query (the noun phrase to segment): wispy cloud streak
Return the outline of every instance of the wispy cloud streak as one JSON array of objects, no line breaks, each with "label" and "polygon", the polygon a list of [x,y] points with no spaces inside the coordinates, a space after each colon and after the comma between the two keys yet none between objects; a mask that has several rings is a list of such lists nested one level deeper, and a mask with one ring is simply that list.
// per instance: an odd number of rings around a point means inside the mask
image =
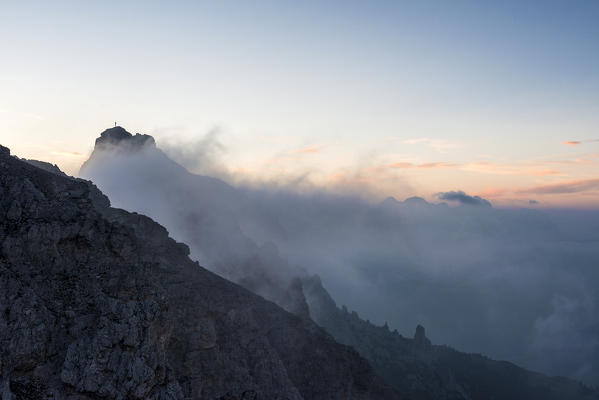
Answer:
[{"label": "wispy cloud streak", "polygon": [[539,186],[527,189],[518,190],[516,193],[527,194],[559,194],[574,193],[599,190],[599,179],[589,179],[587,180],[579,180]]}]

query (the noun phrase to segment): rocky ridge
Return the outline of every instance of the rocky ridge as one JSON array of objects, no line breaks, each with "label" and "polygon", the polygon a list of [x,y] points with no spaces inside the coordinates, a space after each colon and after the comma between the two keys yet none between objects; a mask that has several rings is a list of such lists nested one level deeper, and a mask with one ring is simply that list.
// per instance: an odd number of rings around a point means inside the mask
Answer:
[{"label": "rocky ridge", "polygon": [[189,259],[189,247],[170,238],[166,229],[145,216],[110,207],[109,201],[91,182],[66,177],[45,171],[11,156],[8,148],[0,147],[0,393],[3,399],[101,399],[384,399],[401,398],[399,392],[388,388],[379,380],[368,363],[349,347],[338,344],[315,324],[284,311],[274,304],[208,271]]},{"label": "rocky ridge", "polygon": [[357,313],[348,311],[345,307],[339,308],[323,286],[319,277],[315,276],[303,280],[303,287],[308,300],[311,317],[339,342],[353,347],[364,357],[368,359],[380,376],[411,399],[428,400],[444,399],[459,400],[509,399],[516,400],[542,399],[547,400],[574,399],[583,400],[599,399],[599,391],[588,387],[578,382],[562,377],[550,377],[521,368],[509,362],[493,360],[481,355],[460,352],[446,346],[432,345],[425,333],[425,329],[419,325],[413,338],[405,338],[395,330],[391,332],[387,326],[376,326],[367,321],[362,320]]}]

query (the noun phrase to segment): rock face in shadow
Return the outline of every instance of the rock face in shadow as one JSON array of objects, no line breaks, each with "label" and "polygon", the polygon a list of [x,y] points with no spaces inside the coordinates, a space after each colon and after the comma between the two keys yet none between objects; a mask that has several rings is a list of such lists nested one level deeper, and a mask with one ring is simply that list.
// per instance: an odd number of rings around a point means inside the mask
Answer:
[{"label": "rock face in shadow", "polygon": [[368,363],[351,348],[339,344],[309,319],[297,317],[256,295],[208,271],[190,260],[188,247],[169,238],[167,231],[148,217],[111,208],[108,199],[91,183],[45,171],[11,156],[8,149],[0,146],[0,393],[3,399],[273,399],[391,399],[402,398],[396,390],[384,387]]},{"label": "rock face in shadow", "polygon": [[509,362],[492,360],[481,355],[459,352],[446,346],[432,345],[422,326],[418,325],[413,339],[403,337],[396,331],[391,332],[387,326],[380,327],[363,320],[355,312],[349,313],[345,307],[338,308],[318,277],[314,276],[302,282],[312,318],[339,342],[353,347],[368,360],[383,379],[411,399],[426,400],[479,400],[496,399],[529,400],[533,399],[546,400],[584,400],[599,399],[599,392],[567,378],[550,377],[521,368]]}]

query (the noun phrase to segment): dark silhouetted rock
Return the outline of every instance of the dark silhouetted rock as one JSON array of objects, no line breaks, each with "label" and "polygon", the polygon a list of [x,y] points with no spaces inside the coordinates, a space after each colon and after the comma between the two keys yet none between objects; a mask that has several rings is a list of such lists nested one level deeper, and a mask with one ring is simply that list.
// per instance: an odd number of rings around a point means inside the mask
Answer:
[{"label": "dark silhouetted rock", "polygon": [[149,135],[136,133],[138,134],[133,135],[120,126],[107,129],[101,133],[100,137],[96,139],[96,147],[101,149],[111,145],[114,146],[128,146],[132,149],[138,149],[146,145],[155,146],[155,141],[153,137]]},{"label": "dark silhouetted rock", "polygon": [[431,344],[430,340],[426,337],[425,332],[425,328],[421,325],[417,325],[414,337],[414,345],[421,350],[426,350],[430,348]]},{"label": "dark silhouetted rock", "polygon": [[424,327],[418,324],[413,340],[399,335],[396,331],[390,332],[386,326],[380,327],[360,319],[356,312],[349,313],[345,307],[338,308],[324,287],[319,277],[315,276],[303,281],[304,290],[309,307],[311,317],[339,342],[353,347],[370,362],[381,377],[411,399],[432,400],[442,399],[463,400],[510,399],[525,400],[560,400],[564,399],[577,400],[599,400],[599,392],[572,380],[558,377],[550,377],[526,370],[508,362],[492,360],[480,355],[459,352],[445,346],[432,345],[426,336]]},{"label": "dark silhouetted rock", "polygon": [[61,171],[57,165],[42,161],[35,160],[29,159],[21,159],[21,160],[37,167],[46,171],[62,176],[69,176],[62,171]]},{"label": "dark silhouetted rock", "polygon": [[[171,239],[165,229],[146,216],[111,208],[108,199],[90,182],[50,173],[12,157],[2,148],[0,152],[0,392],[3,400],[22,399],[59,399],[80,400],[103,399],[396,399],[399,394],[383,385],[366,361],[351,348],[339,344],[311,321],[286,312],[274,304],[208,271],[189,259],[189,247]],[[114,138],[123,136],[114,130]]]}]

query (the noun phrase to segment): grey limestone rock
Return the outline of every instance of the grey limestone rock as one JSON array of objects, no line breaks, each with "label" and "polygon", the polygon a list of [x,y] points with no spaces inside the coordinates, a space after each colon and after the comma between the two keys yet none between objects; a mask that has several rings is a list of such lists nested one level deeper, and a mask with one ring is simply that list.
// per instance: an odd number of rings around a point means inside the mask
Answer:
[{"label": "grey limestone rock", "polygon": [[145,216],[112,208],[107,198],[90,182],[49,172],[10,156],[8,149],[0,147],[0,394],[3,399],[62,399],[79,400],[102,399],[388,399],[401,398],[397,391],[387,388],[377,377],[368,363],[351,348],[337,343],[311,320],[292,315],[270,302],[208,271],[188,258],[190,248],[169,238],[167,230]]}]

